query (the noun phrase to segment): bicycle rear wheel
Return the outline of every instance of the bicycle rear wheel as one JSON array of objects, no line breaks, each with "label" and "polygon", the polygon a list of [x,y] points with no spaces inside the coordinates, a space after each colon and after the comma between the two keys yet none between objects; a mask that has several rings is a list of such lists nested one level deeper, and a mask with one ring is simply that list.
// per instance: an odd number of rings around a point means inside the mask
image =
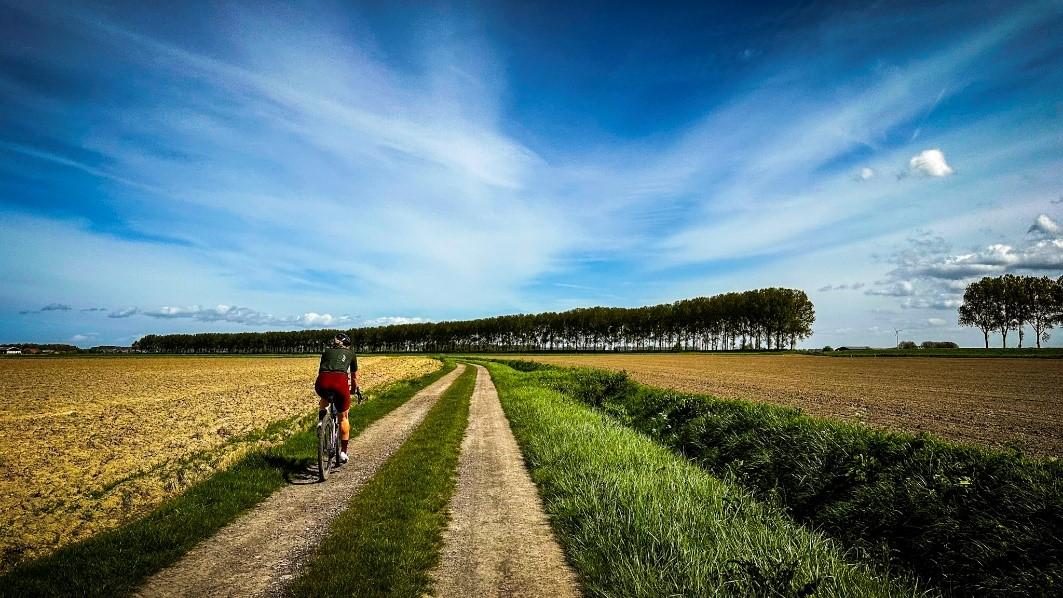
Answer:
[{"label": "bicycle rear wheel", "polygon": [[334,467],[337,469],[342,466],[341,457],[341,444],[339,424],[338,419],[336,419],[334,425],[335,432],[334,441]]},{"label": "bicycle rear wheel", "polygon": [[331,472],[332,466],[332,458],[335,451],[335,421],[331,416],[327,415],[321,419],[317,430],[318,434],[317,458],[319,469],[319,479],[324,482]]}]

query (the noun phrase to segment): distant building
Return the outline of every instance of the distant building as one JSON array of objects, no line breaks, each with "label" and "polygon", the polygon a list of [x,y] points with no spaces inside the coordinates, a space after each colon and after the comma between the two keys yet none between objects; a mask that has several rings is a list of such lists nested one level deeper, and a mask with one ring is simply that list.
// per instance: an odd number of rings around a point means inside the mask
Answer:
[{"label": "distant building", "polygon": [[119,354],[132,353],[133,351],[131,347],[123,346],[96,346],[89,349],[89,352],[96,353],[110,353]]},{"label": "distant building", "polygon": [[838,348],[837,351],[848,351],[867,350],[871,350],[871,347],[867,346],[844,346]]},{"label": "distant building", "polygon": [[13,348],[4,348],[4,353],[8,355],[18,355],[22,354],[22,350],[16,347],[11,347]]}]

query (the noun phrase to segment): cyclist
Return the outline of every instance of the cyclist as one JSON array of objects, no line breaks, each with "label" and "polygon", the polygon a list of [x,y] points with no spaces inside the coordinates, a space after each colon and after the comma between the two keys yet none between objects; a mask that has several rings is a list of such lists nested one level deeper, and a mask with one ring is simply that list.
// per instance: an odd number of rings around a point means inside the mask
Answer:
[{"label": "cyclist", "polygon": [[348,460],[347,453],[350,429],[348,418],[352,392],[357,392],[357,359],[355,353],[350,349],[351,340],[345,333],[338,333],[332,341],[332,346],[322,353],[318,374],[315,384],[315,390],[320,398],[319,407],[319,423],[325,417],[330,400],[336,401],[340,419],[341,445],[340,462],[345,464]]}]

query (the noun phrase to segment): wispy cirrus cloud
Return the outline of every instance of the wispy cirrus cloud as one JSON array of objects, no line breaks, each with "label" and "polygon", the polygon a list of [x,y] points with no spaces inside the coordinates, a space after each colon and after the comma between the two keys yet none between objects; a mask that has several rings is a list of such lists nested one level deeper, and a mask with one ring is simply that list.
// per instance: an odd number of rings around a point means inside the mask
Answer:
[{"label": "wispy cirrus cloud", "polygon": [[860,282],[854,283],[846,283],[830,285],[826,285],[818,288],[817,290],[821,292],[839,291],[846,290],[859,290],[865,287],[867,284]]},{"label": "wispy cirrus cloud", "polygon": [[191,306],[187,307],[165,306],[155,310],[140,310],[135,313],[146,317],[160,319],[187,319],[201,322],[216,323],[228,323],[259,327],[266,326],[326,327],[343,325],[351,322],[351,317],[346,315],[333,316],[327,313],[308,312],[295,316],[277,316],[245,307],[226,305],[219,305],[214,307]]},{"label": "wispy cirrus cloud", "polygon": [[[552,267],[561,251],[581,241],[572,219],[563,217],[563,205],[533,191],[545,165],[535,152],[500,129],[497,102],[503,86],[482,39],[445,33],[464,24],[439,20],[424,33],[441,44],[424,50],[433,67],[424,73],[397,69],[375,56],[375,49],[333,30],[328,16],[285,24],[279,37],[275,18],[247,7],[232,9],[231,52],[223,55],[194,51],[159,34],[140,31],[88,9],[69,7],[34,17],[73,29],[96,45],[95,53],[61,58],[89,72],[101,60],[116,60],[126,72],[152,73],[119,110],[59,100],[46,104],[53,116],[73,123],[89,117],[97,124],[75,153],[95,160],[10,142],[1,147],[41,166],[68,168],[110,184],[110,206],[144,232],[165,229],[186,246],[182,253],[209,255],[211,274],[247,286],[308,287],[320,293],[332,289],[364,304],[362,281],[372,281],[374,309],[382,311],[398,297],[414,308],[451,308],[472,299],[500,304],[515,302],[519,286]],[[41,110],[39,98],[16,87],[11,99],[26,109]],[[307,276],[307,265],[320,260],[327,265]],[[309,51],[304,41],[312,39],[318,47]],[[283,247],[266,239],[285,237]],[[433,290],[445,286],[451,291],[444,295]]]},{"label": "wispy cirrus cloud", "polygon": [[[764,37],[747,40],[745,24],[717,40],[694,23],[673,46],[639,18],[631,28],[638,40],[587,39],[580,31],[549,25],[537,40],[529,16],[513,6],[494,11],[394,12],[374,22],[375,11],[339,4],[309,13],[239,2],[167,14],[85,4],[15,5],[0,30],[13,42],[0,48],[0,155],[0,234],[6,243],[0,266],[12,303],[22,307],[75,288],[84,304],[116,306],[100,319],[114,339],[141,332],[334,325],[343,314],[360,314],[341,324],[411,322],[602,303],[639,304],[738,288],[780,284],[818,288],[836,313],[893,301],[914,310],[951,306],[960,274],[1054,264],[1053,219],[1036,223],[1022,243],[990,231],[950,240],[936,261],[879,264],[874,272],[851,265],[883,239],[923,227],[1026,209],[1032,198],[1059,195],[1060,128],[1041,107],[1059,99],[1059,75],[1049,67],[1059,42],[1037,34],[1061,18],[1053,3],[1034,2],[985,15],[957,2],[950,11],[909,7],[899,28],[897,8],[857,2],[811,11],[804,19],[746,23]],[[793,264],[826,251],[834,261],[804,264],[798,278]],[[519,36],[497,36],[500,19],[518,23]],[[20,318],[24,330],[60,318]],[[867,325],[848,320],[830,326],[867,331]],[[624,51],[581,51],[616,42]],[[630,47],[664,52],[660,61]]]}]

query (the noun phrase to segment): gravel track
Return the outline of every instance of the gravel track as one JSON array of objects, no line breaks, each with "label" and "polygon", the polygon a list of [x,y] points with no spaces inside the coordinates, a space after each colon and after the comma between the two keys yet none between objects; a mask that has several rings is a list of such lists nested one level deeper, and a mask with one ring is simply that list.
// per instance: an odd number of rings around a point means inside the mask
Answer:
[{"label": "gravel track", "polygon": [[282,595],[285,589],[326,533],[332,520],[345,508],[349,501],[403,443],[422,420],[443,391],[453,383],[465,366],[458,367],[373,424],[349,443],[351,462],[332,475],[326,483],[316,483],[316,474],[310,471],[304,479],[297,479],[190,551],[178,562],[148,579],[138,592],[137,596],[267,596]]},{"label": "gravel track", "polygon": [[435,595],[443,597],[488,597],[497,596],[572,597],[580,595],[575,575],[566,563],[562,550],[554,537],[535,487],[526,469],[518,446],[500,404],[497,392],[485,368],[477,366],[477,380],[470,407],[469,422],[462,444],[456,488],[450,504],[451,520],[445,532],[441,563],[432,574]]}]

